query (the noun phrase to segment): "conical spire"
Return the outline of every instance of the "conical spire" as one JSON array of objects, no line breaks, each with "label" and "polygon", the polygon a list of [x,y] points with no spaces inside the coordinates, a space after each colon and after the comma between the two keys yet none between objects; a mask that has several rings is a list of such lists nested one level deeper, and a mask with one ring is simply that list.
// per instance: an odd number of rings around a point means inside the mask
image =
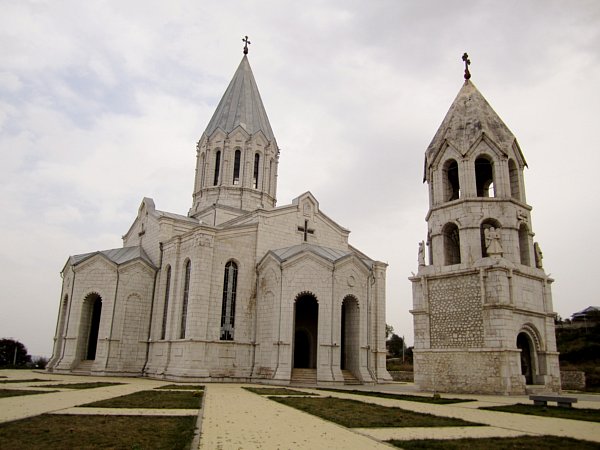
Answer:
[{"label": "conical spire", "polygon": [[480,138],[484,134],[496,144],[503,152],[507,153],[517,139],[471,81],[467,79],[455,99],[435,135],[426,152],[426,165],[431,164],[446,142],[456,148],[464,156],[468,151]]},{"label": "conical spire", "polygon": [[209,136],[218,128],[228,134],[239,126],[251,135],[253,135],[261,130],[269,141],[273,140],[274,136],[249,63],[248,58],[245,54],[205,131],[205,135]]}]

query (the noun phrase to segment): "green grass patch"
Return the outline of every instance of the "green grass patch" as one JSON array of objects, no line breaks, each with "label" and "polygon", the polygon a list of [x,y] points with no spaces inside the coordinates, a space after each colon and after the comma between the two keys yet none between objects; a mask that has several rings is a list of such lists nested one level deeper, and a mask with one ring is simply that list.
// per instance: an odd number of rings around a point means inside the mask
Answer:
[{"label": "green grass patch", "polygon": [[0,380],[1,385],[2,384],[11,383],[20,383],[39,382],[43,382],[56,381],[54,380],[34,378],[32,379],[18,379]]},{"label": "green grass patch", "polygon": [[142,391],[114,398],[81,405],[85,407],[116,408],[139,408],[162,409],[199,409],[203,393],[198,391],[193,392],[185,391],[161,391],[150,390],[146,391]]},{"label": "green grass patch", "polygon": [[2,448],[11,449],[30,450],[42,448],[47,449],[142,449],[188,449],[193,437],[196,417],[190,416],[177,417],[129,416],[54,415],[45,414],[36,417],[0,424],[0,440]]},{"label": "green grass patch", "polygon": [[429,396],[420,396],[405,394],[397,394],[356,390],[347,390],[327,388],[318,388],[318,390],[366,396],[390,399],[436,404],[449,404],[474,401],[467,399],[448,398]]},{"label": "green grass patch", "polygon": [[488,438],[472,439],[468,438],[452,440],[412,440],[408,441],[400,440],[395,440],[387,441],[391,444],[406,450],[435,450],[439,449],[448,450],[461,450],[465,449],[474,450],[502,450],[509,449],[532,450],[562,450],[567,449],[596,450],[600,447],[598,443],[563,437],[547,436],[521,436],[523,437],[503,438]]},{"label": "green grass patch", "polygon": [[559,418],[576,420],[594,422],[600,422],[600,410],[596,409],[571,408],[567,407],[549,406],[539,406],[523,404],[518,404],[512,405],[497,406],[489,407],[482,407],[479,409],[505,412],[555,418]]},{"label": "green grass patch", "polygon": [[42,391],[24,390],[2,389],[0,389],[0,398],[5,398],[10,397],[27,395],[42,394],[55,392],[59,392],[57,391],[50,390],[48,391]]},{"label": "green grass patch", "polygon": [[268,397],[270,399],[306,412],[350,428],[357,427],[369,428],[378,427],[434,427],[457,426],[476,426],[481,424],[464,421],[460,419],[449,418],[414,412],[395,407],[389,407],[353,400],[330,397]]},{"label": "green grass patch", "polygon": [[165,390],[204,390],[205,386],[201,385],[185,385],[171,384],[169,385],[154,388],[160,390],[162,389]]},{"label": "green grass patch", "polygon": [[79,389],[88,389],[104,387],[116,385],[121,385],[125,383],[109,382],[90,382],[88,383],[73,383],[57,384],[42,386],[33,386],[36,387],[47,387],[58,388]]},{"label": "green grass patch", "polygon": [[285,388],[262,388],[248,387],[244,387],[245,390],[261,395],[268,395],[266,396],[275,395],[288,395],[293,396],[297,395],[304,396],[314,396],[318,394],[312,394],[296,390]]}]

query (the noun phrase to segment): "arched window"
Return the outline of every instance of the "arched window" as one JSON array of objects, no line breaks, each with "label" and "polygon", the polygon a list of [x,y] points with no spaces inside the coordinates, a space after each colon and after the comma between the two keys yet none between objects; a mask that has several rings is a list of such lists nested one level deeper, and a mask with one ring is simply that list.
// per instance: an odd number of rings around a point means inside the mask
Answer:
[{"label": "arched window", "polygon": [[455,223],[447,223],[442,230],[444,250],[444,264],[447,265],[460,264],[461,262],[459,229]]},{"label": "arched window", "polygon": [[202,188],[204,186],[205,182],[205,155],[203,152],[200,159],[200,165],[199,169],[200,173],[200,186],[198,187]]},{"label": "arched window", "polygon": [[180,339],[184,339],[186,336],[186,331],[187,313],[189,296],[189,292],[191,269],[191,263],[188,259],[185,266],[185,273],[183,294],[183,298],[181,314]]},{"label": "arched window", "polygon": [[268,193],[271,193],[271,185],[273,173],[272,174],[273,166],[273,159],[271,159],[269,163],[269,169],[268,188]]},{"label": "arched window", "polygon": [[220,172],[221,152],[220,150],[216,152],[215,159],[215,163],[214,176],[213,185],[217,185],[219,181]]},{"label": "arched window", "polygon": [[163,313],[161,329],[161,335],[160,339],[164,341],[166,334],[167,319],[169,300],[170,292],[171,270],[171,266],[167,266],[166,279],[165,294],[164,298]]},{"label": "arched window", "polygon": [[481,223],[480,228],[480,235],[481,243],[482,257],[490,256],[488,254],[486,240],[487,229],[489,231],[494,228],[494,233],[499,237],[492,243],[493,249],[496,255],[498,250],[502,251],[501,247],[501,243],[499,238],[501,229],[501,224],[497,220],[493,219],[486,219]]},{"label": "arched window", "polygon": [[253,185],[254,189],[258,189],[259,177],[260,157],[261,156],[257,153],[256,152],[254,160],[253,177]]},{"label": "arched window", "polygon": [[450,201],[459,199],[460,195],[460,187],[458,169],[458,163],[452,159],[447,161],[444,165],[443,172],[443,179],[444,201]]},{"label": "arched window", "polygon": [[220,334],[220,340],[234,340],[234,328],[235,310],[238,268],[235,262],[230,261],[225,265],[223,291],[222,308]]},{"label": "arched window", "polygon": [[520,260],[521,264],[525,265],[530,266],[529,236],[529,232],[528,228],[526,224],[522,223],[519,228],[519,242]]},{"label": "arched window", "polygon": [[511,195],[512,198],[519,200],[521,200],[519,178],[519,173],[518,168],[514,160],[510,159],[508,163]]},{"label": "arched window", "polygon": [[239,149],[235,151],[234,160],[233,182],[233,185],[238,185],[240,182],[240,168],[241,156],[241,152]]},{"label": "arched window", "polygon": [[480,156],[475,161],[475,169],[476,183],[477,197],[495,197],[494,170],[493,162],[487,156]]}]

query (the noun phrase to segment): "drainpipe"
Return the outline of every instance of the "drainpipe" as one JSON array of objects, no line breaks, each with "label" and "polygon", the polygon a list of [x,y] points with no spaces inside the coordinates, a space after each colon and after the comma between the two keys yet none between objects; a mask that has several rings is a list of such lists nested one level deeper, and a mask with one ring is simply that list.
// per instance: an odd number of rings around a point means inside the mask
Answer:
[{"label": "drainpipe", "polygon": [[159,248],[160,252],[159,259],[159,267],[154,276],[154,282],[152,296],[150,313],[148,333],[146,349],[145,360],[142,370],[142,376],[144,375],[149,359],[149,355],[151,336],[153,319],[154,315],[154,311],[155,297],[157,289],[156,289],[158,278],[159,272],[162,268],[163,250],[163,243],[159,241]]},{"label": "drainpipe", "polygon": [[254,324],[253,337],[252,354],[251,379],[254,372],[255,364],[257,332],[258,312],[258,298],[259,280],[259,276],[258,263],[255,267],[256,277],[255,303]]},{"label": "drainpipe", "polygon": [[[332,320],[330,322],[330,344],[331,342],[330,351],[330,371],[332,376],[332,380],[336,381],[335,380],[335,376],[333,371],[333,367],[334,339],[333,335],[334,327],[334,322],[333,318],[334,306],[335,281],[334,274],[335,270],[335,262],[333,269],[331,273],[332,284],[331,289],[331,309],[330,316]],[[318,359],[317,361],[317,371],[318,369]]]},{"label": "drainpipe", "polygon": [[367,285],[367,331],[367,370],[371,376],[374,381],[377,382],[377,377],[374,373],[370,365],[370,358],[371,348],[370,343],[371,339],[370,330],[370,323],[372,319],[371,304],[372,287],[375,283],[375,277],[373,273],[373,269],[372,268],[369,277],[371,280]]},{"label": "drainpipe", "polygon": [[275,374],[277,374],[279,366],[280,357],[281,339],[281,327],[282,313],[283,291],[283,269],[280,262],[280,288],[279,311],[278,335],[277,342],[277,362],[275,370]]}]

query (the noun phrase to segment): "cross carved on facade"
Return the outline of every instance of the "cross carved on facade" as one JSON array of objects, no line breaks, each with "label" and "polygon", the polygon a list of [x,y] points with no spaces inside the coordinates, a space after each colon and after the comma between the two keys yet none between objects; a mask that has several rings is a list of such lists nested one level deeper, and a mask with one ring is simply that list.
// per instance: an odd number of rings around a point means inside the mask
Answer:
[{"label": "cross carved on facade", "polygon": [[468,67],[471,63],[467,53],[465,52],[462,57],[463,62],[464,60],[465,65],[465,69],[464,76],[465,80],[469,80],[471,76]]},{"label": "cross carved on facade", "polygon": [[244,55],[247,55],[248,53],[248,44],[250,44],[252,43],[248,40],[248,36],[244,36],[246,37],[241,40],[245,43],[245,45],[243,51]]},{"label": "cross carved on facade", "polygon": [[307,242],[307,235],[310,234],[314,234],[315,229],[309,229],[308,226],[308,220],[305,220],[304,223],[304,227],[298,226],[298,231],[304,232],[303,233],[303,237],[305,242]]}]

